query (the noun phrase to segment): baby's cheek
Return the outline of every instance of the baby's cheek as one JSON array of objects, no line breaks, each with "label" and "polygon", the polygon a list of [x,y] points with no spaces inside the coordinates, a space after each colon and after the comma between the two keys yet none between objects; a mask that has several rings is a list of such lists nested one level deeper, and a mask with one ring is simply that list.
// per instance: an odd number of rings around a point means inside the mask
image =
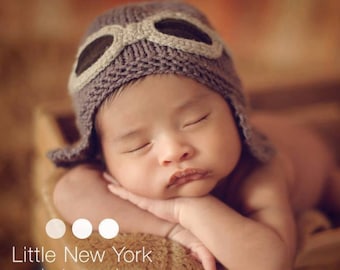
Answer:
[{"label": "baby's cheek", "polygon": [[147,179],[146,171],[141,169],[139,166],[127,166],[123,168],[120,168],[117,174],[119,178],[120,183],[131,191],[136,191],[141,190],[146,187],[144,186],[147,184],[145,179]]}]

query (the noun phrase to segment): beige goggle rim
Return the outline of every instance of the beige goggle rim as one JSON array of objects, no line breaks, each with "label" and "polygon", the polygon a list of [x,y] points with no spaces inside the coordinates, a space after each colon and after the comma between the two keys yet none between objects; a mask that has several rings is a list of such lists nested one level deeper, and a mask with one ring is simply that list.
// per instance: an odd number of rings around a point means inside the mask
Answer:
[{"label": "beige goggle rim", "polygon": [[[195,18],[183,13],[175,12],[164,12],[148,17],[141,22],[128,24],[124,28],[120,25],[109,25],[102,28],[88,37],[78,51],[76,61],[73,67],[68,86],[70,94],[74,94],[81,89],[93,79],[115,59],[126,46],[137,42],[143,39],[162,45],[181,50],[186,52],[204,56],[211,59],[218,59],[222,54],[224,48],[227,51],[223,42],[213,30]],[[209,36],[212,41],[211,45],[196,41],[178,37],[162,33],[154,27],[156,23],[164,19],[179,19],[184,20],[194,25]],[[75,72],[79,56],[86,47],[95,40],[106,35],[111,35],[115,38],[112,43],[98,59],[88,68],[78,75]]]}]

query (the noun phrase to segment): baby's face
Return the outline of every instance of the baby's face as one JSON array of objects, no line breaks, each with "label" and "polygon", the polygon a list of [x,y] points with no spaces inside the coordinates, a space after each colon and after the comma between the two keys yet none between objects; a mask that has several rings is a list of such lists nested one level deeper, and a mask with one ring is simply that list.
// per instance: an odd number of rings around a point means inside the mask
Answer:
[{"label": "baby's face", "polygon": [[235,167],[239,159],[241,151],[241,145],[239,135],[229,107],[222,97],[208,88],[190,79],[173,75],[158,75],[149,77],[125,88],[122,92],[104,106],[97,115],[97,123],[99,128],[103,153],[109,173],[123,186],[132,192],[146,197],[166,199],[181,196],[200,196],[208,194],[220,180],[229,174]]}]

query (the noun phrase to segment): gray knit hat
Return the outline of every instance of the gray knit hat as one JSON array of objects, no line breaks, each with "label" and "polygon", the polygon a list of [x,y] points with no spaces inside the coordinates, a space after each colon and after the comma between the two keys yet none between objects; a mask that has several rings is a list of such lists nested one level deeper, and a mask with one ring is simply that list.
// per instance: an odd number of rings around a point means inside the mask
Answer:
[{"label": "gray knit hat", "polygon": [[272,156],[273,150],[265,138],[250,126],[246,114],[246,102],[240,81],[236,73],[230,56],[220,37],[213,31],[205,16],[193,7],[183,3],[162,1],[123,6],[109,11],[95,19],[86,34],[78,53],[69,81],[69,93],[73,101],[78,129],[81,137],[78,143],[65,149],[58,149],[48,153],[49,158],[58,166],[66,167],[81,163],[95,161],[98,156],[99,149],[94,126],[96,113],[104,100],[118,89],[131,82],[152,74],[176,74],[191,78],[222,95],[231,107],[245,145],[251,154],[259,161],[265,162]]}]

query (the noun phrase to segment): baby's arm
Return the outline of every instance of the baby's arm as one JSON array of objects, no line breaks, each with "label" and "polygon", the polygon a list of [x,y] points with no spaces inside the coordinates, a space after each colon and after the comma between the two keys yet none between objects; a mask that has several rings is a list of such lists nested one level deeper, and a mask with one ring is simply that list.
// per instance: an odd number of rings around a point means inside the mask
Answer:
[{"label": "baby's arm", "polygon": [[202,243],[189,231],[178,224],[164,220],[140,208],[126,200],[124,200],[110,192],[107,187],[108,183],[104,178],[101,170],[93,165],[80,165],[67,172],[58,182],[54,191],[54,202],[56,207],[65,220],[70,223],[79,218],[88,218],[97,230],[100,221],[105,218],[112,218],[116,220],[120,227],[120,232],[128,232],[133,233],[138,232],[152,234],[168,238],[178,242],[192,251],[193,255],[202,262],[205,270],[215,270],[215,259]]},{"label": "baby's arm", "polygon": [[213,254],[221,263],[229,269],[255,269],[286,270],[291,269],[294,258],[295,248],[295,225],[292,212],[290,207],[288,191],[283,172],[278,162],[274,161],[273,163],[259,170],[251,176],[244,190],[245,204],[248,215],[243,216],[211,195],[195,198],[179,198],[163,201],[147,199],[134,195],[119,187],[111,186],[111,191],[145,209],[161,217],[174,222],[178,222],[193,233]]},{"label": "baby's arm", "polygon": [[[137,232],[148,233],[163,236],[167,236],[174,226],[174,224],[156,217],[152,214],[142,210],[131,203],[116,196],[109,192],[106,181],[102,175],[102,171],[94,165],[79,165],[66,173],[58,182],[54,191],[54,204],[61,215],[67,222],[71,223],[80,218],[88,218],[91,222],[96,230],[101,220],[105,218],[113,218],[118,222],[121,232]],[[142,224],[136,221],[143,220]]]},{"label": "baby's arm", "polygon": [[[286,270],[291,269],[293,260],[292,249],[287,242],[279,228],[273,227],[275,225],[282,226],[276,223],[275,219],[270,219],[270,210],[263,209],[257,217],[248,218],[241,215],[230,208],[213,197],[207,196],[187,205],[187,210],[183,210],[183,214],[180,215],[180,224],[187,228],[202,241],[202,242],[214,255],[221,263],[230,269],[255,269]],[[276,220],[281,222],[283,217]]]},{"label": "baby's arm", "polygon": [[209,196],[184,204],[179,216],[180,224],[187,228],[202,241],[213,254],[226,266],[231,269],[273,269],[287,270],[292,268],[295,251],[295,223],[289,200],[290,199],[285,170],[281,166],[282,162],[281,157],[275,157],[271,163],[255,171],[245,183],[242,196],[247,216],[243,216],[238,213],[213,197]]}]

